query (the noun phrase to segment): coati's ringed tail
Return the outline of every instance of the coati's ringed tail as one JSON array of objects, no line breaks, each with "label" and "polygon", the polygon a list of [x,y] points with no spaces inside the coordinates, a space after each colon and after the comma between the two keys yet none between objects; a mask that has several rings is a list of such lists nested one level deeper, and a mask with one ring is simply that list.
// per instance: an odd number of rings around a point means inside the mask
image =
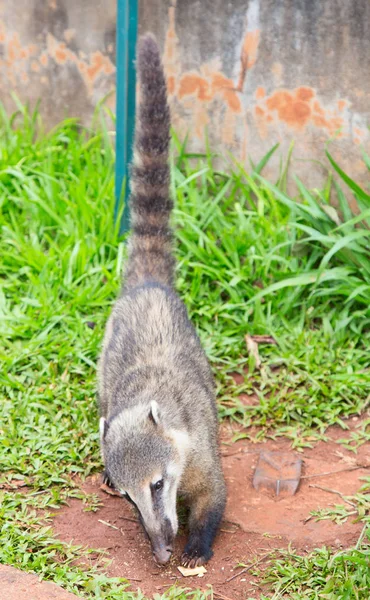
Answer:
[{"label": "coati's ringed tail", "polygon": [[169,170],[168,159],[170,136],[170,113],[167,101],[166,83],[157,44],[154,37],[149,34],[141,38],[138,46],[137,65],[141,97],[137,113],[133,164],[131,170],[131,193],[130,202],[132,234],[129,245],[129,258],[125,278],[125,288],[131,287],[148,280],[153,280],[172,286],[174,273],[174,260],[172,254],[172,235],[169,223],[170,214],[173,204],[169,194]]}]

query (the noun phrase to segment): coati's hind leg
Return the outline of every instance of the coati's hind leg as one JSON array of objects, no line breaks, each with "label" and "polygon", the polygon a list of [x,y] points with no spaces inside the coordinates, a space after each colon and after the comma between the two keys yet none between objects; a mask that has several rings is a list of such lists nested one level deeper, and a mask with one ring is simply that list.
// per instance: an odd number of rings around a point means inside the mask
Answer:
[{"label": "coati's hind leg", "polygon": [[216,490],[210,490],[204,491],[192,499],[192,504],[190,509],[189,530],[189,537],[182,556],[181,561],[184,566],[191,568],[204,564],[213,556],[212,545],[218,530],[224,512],[226,496],[224,488]]}]

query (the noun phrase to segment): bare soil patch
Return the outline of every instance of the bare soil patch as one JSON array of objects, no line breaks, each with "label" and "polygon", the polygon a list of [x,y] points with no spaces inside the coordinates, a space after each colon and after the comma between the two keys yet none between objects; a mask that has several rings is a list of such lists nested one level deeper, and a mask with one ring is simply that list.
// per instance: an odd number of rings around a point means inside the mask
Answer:
[{"label": "bare soil patch", "polygon": [[[292,452],[290,442],[284,438],[255,445],[245,440],[222,446],[223,465],[228,487],[228,503],[224,522],[214,547],[214,558],[206,565],[207,573],[203,578],[193,577],[183,578],[177,568],[186,537],[182,531],[178,537],[172,562],[164,568],[159,568],[153,560],[149,544],[129,504],[121,498],[109,495],[100,490],[101,476],[90,477],[82,486],[84,492],[97,494],[103,505],[97,512],[85,512],[81,500],[71,500],[69,506],[60,509],[54,518],[54,529],[61,539],[95,548],[104,548],[112,561],[107,570],[110,575],[124,577],[131,581],[131,589],[140,589],[151,598],[154,593],[163,593],[168,585],[177,584],[186,587],[205,589],[209,583],[213,586],[216,598],[237,600],[248,597],[258,597],[255,578],[248,572],[231,579],[239,570],[235,567],[240,563],[248,564],[251,559],[261,559],[273,549],[286,548],[290,541],[300,553],[325,545],[337,548],[349,546],[356,542],[363,525],[349,520],[340,526],[328,520],[318,522],[309,517],[310,511],[345,503],[338,495],[320,488],[327,488],[345,495],[355,494],[361,486],[361,477],[370,474],[369,461],[370,443],[363,444],[356,455],[335,441],[350,434],[338,428],[330,428],[330,442],[320,442],[298,454],[303,460],[302,478],[296,496],[277,498],[265,492],[257,492],[252,485],[253,473],[261,450]],[[222,437],[225,442],[229,436],[224,428]]]}]

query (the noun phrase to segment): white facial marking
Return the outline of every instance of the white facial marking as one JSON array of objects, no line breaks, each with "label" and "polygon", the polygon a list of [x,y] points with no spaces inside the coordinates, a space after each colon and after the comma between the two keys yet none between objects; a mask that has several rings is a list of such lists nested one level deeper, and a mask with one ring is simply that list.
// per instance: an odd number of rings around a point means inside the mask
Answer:
[{"label": "white facial marking", "polygon": [[190,445],[190,438],[186,431],[172,429],[169,434],[178,453],[178,460],[168,464],[166,469],[168,474],[172,480],[171,482],[165,480],[164,492],[163,496],[164,502],[164,508],[166,516],[170,520],[173,531],[176,535],[178,528],[178,521],[176,509],[176,502],[177,492],[181,479],[186,461],[188,452]]},{"label": "white facial marking", "polygon": [[156,517],[153,508],[153,503],[151,491],[150,486],[146,485],[141,491],[141,496],[137,501],[137,505],[140,511],[143,518],[144,522],[149,529],[148,533],[160,533],[161,527],[160,523]]},{"label": "white facial marking", "polygon": [[181,475],[181,471],[179,475],[178,465],[175,463],[170,463],[167,468],[167,472],[173,480],[165,480],[163,498],[164,509],[166,517],[170,520],[173,531],[176,536],[178,528],[178,519],[176,509],[176,503],[177,491],[179,482]]}]

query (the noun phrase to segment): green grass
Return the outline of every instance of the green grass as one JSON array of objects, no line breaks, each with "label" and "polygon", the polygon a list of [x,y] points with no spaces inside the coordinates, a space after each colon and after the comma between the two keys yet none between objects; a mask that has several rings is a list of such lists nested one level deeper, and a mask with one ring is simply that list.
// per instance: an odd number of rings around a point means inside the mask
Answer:
[{"label": "green grass", "polygon": [[273,561],[264,575],[264,580],[267,585],[273,587],[275,591],[272,595],[261,595],[261,600],[280,600],[284,599],[295,600],[368,600],[370,583],[370,541],[369,528],[366,533],[365,526],[356,546],[353,548],[335,553],[326,548],[318,549],[304,557],[299,555],[292,550],[282,553],[281,558]]},{"label": "green grass", "polygon": [[[74,481],[100,468],[95,397],[95,366],[107,315],[119,288],[125,245],[113,223],[114,158],[111,136],[103,126],[89,132],[80,128],[74,119],[66,120],[48,134],[40,132],[39,116],[22,108],[9,119],[3,110],[0,115],[0,334],[1,386],[0,425],[1,503],[0,560],[36,572],[87,598],[128,599],[134,596],[121,590],[125,583],[110,579],[86,565],[75,566],[81,550],[55,540],[49,525],[37,509],[51,510],[79,491]],[[258,435],[288,435],[296,447],[304,446],[335,422],[345,427],[344,417],[361,412],[368,403],[369,376],[370,260],[368,249],[370,196],[332,164],[342,182],[333,184],[330,177],[322,190],[310,191],[299,182],[297,199],[286,194],[284,175],[275,184],[262,179],[263,167],[269,156],[246,172],[237,164],[231,173],[214,170],[212,156],[191,156],[175,138],[176,154],[172,167],[172,189],[176,199],[175,218],[178,266],[178,289],[199,332],[218,379],[220,418],[228,417],[246,426],[258,425]],[[278,345],[260,346],[262,369],[256,369],[253,357],[248,356],[244,338],[247,333],[273,335]],[[259,403],[244,407],[237,399],[241,392],[257,395]],[[370,437],[366,427],[352,440],[355,447]],[[363,213],[359,216],[351,209],[349,199],[354,195]],[[230,372],[244,373],[244,382],[236,386]],[[9,487],[25,483],[25,492],[14,493]],[[185,598],[184,592],[172,591],[165,598]],[[335,210],[329,200],[336,193],[340,210]],[[196,591],[191,598],[206,598]]]}]

